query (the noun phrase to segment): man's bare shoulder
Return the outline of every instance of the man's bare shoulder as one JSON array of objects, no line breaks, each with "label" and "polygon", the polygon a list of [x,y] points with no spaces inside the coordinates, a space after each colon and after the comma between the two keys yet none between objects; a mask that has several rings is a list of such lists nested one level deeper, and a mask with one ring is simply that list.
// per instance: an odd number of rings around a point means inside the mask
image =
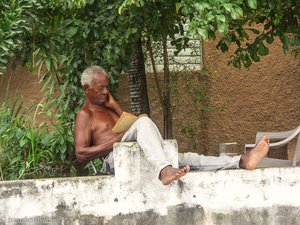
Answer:
[{"label": "man's bare shoulder", "polygon": [[81,110],[77,112],[76,115],[76,120],[88,120],[92,117],[92,113],[91,110],[85,107],[84,107],[80,109]]}]

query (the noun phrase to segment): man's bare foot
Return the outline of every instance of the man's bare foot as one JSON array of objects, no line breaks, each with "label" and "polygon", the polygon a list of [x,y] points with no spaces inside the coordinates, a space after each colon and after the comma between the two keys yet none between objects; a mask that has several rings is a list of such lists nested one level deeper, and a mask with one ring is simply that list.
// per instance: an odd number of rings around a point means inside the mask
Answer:
[{"label": "man's bare foot", "polygon": [[168,166],[162,169],[160,173],[160,179],[163,185],[168,185],[174,181],[180,178],[185,175],[190,171],[190,167],[188,165],[181,169],[178,169],[171,167],[173,166]]},{"label": "man's bare foot", "polygon": [[241,156],[241,158],[239,164],[240,168],[251,170],[255,169],[258,165],[263,159],[267,154],[269,150],[269,144],[270,140],[268,136],[266,135],[264,135],[262,139],[257,143],[255,147],[248,152]]}]

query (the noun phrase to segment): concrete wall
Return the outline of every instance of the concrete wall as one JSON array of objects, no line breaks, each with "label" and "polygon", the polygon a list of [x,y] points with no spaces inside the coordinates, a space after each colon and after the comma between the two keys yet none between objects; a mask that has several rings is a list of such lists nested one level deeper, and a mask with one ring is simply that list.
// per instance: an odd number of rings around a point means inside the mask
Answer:
[{"label": "concrete wall", "polygon": [[[240,225],[269,225],[273,224],[288,225],[300,225],[300,167],[258,169],[253,171],[239,170],[214,171],[206,172],[191,172],[180,180],[168,186],[163,186],[157,178],[157,174],[153,172],[153,168],[148,164],[136,143],[115,144],[115,176],[102,176],[14,181],[0,182],[0,224],[52,224],[74,224],[79,225],[102,224],[123,225],[142,224],[167,224],[174,225],[193,224],[206,225],[210,224],[221,225],[233,224]],[[176,165],[177,159],[177,141],[166,141],[165,146],[166,153],[171,162]]]}]

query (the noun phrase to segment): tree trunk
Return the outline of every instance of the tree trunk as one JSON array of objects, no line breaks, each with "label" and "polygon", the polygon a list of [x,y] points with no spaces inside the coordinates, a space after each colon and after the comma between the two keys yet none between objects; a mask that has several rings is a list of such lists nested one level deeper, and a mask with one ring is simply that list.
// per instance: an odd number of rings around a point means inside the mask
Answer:
[{"label": "tree trunk", "polygon": [[145,113],[149,115],[150,117],[150,110],[148,97],[147,86],[144,58],[142,48],[142,44],[140,39],[138,42],[137,42],[132,45],[133,49],[130,60],[131,60],[131,64],[130,68],[128,72],[129,85],[131,105],[131,110],[134,115],[137,115]]},{"label": "tree trunk", "polygon": [[157,92],[160,102],[162,108],[164,107],[163,104],[163,97],[161,88],[159,84],[159,80],[155,65],[155,62],[154,55],[151,43],[151,39],[149,38],[147,41],[147,47],[151,61],[152,66],[153,70],[154,77],[155,81],[155,85],[156,85]]},{"label": "tree trunk", "polygon": [[168,58],[167,45],[167,38],[165,37],[163,41],[163,51],[164,71],[164,86],[163,101],[164,125],[164,138],[167,139],[173,138],[172,125],[172,114],[171,109],[170,90],[170,75]]}]

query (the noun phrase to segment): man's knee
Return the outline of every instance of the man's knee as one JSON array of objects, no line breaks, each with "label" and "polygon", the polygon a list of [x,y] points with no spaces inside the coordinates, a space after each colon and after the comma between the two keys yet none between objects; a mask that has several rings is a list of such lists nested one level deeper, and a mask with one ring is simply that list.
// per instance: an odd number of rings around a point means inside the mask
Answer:
[{"label": "man's knee", "polygon": [[143,116],[139,118],[136,122],[138,124],[146,125],[147,124],[151,124],[151,125],[155,123],[147,116]]}]

